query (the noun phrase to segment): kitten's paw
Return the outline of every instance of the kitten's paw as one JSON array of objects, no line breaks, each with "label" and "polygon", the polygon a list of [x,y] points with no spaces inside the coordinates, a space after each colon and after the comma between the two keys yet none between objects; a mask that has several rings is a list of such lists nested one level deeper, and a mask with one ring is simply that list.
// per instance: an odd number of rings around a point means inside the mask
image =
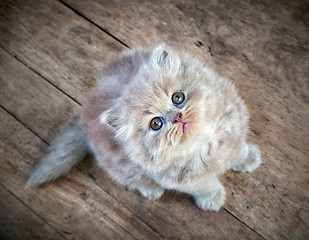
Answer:
[{"label": "kitten's paw", "polygon": [[151,200],[155,200],[160,198],[163,194],[165,190],[165,189],[159,186],[155,186],[157,187],[149,188],[139,188],[140,193],[145,197]]},{"label": "kitten's paw", "polygon": [[251,172],[257,168],[261,163],[261,155],[260,151],[257,146],[249,142],[248,143],[248,155],[246,159],[242,163],[238,163],[232,167],[232,170],[238,172]]},{"label": "kitten's paw", "polygon": [[202,196],[194,197],[197,206],[203,210],[210,211],[219,211],[219,210],[222,206],[224,204],[225,198],[225,191],[222,185],[221,184],[218,190],[212,197],[208,197]]}]

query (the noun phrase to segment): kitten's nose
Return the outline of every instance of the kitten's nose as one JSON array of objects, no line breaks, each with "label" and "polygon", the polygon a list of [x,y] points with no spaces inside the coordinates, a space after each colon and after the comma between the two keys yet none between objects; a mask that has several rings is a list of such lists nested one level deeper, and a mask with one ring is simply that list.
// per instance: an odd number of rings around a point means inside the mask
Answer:
[{"label": "kitten's nose", "polygon": [[180,123],[182,124],[182,128],[184,132],[186,130],[184,129],[188,126],[188,122],[182,119],[182,115],[183,114],[179,113],[177,114],[176,114],[174,118],[172,123]]},{"label": "kitten's nose", "polygon": [[181,120],[182,115],[183,114],[180,113],[176,114],[174,118],[172,123],[181,122],[182,122],[182,118]]}]

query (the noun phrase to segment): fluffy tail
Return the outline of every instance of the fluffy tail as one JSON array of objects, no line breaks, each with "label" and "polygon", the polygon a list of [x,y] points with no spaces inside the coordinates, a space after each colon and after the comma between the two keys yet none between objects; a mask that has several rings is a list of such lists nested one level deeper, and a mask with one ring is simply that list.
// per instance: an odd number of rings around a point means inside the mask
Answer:
[{"label": "fluffy tail", "polygon": [[60,176],[65,174],[76,164],[83,160],[87,153],[88,153],[88,149],[86,139],[81,122],[80,117],[74,117],[70,123],[65,127],[60,135],[52,142],[48,152],[42,159],[30,177],[26,185],[26,187],[38,186],[44,183],[55,179]]}]

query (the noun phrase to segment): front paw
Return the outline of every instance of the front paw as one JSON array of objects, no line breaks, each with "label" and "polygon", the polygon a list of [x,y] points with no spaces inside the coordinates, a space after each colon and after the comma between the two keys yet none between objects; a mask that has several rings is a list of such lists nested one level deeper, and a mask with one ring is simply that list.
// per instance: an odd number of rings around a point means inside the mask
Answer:
[{"label": "front paw", "polygon": [[198,207],[206,211],[219,211],[219,210],[222,206],[224,204],[225,198],[225,191],[223,187],[224,186],[220,186],[217,192],[211,196],[194,196],[195,201]]},{"label": "front paw", "polygon": [[140,193],[145,197],[151,200],[155,200],[160,198],[163,194],[165,190],[165,189],[159,186],[155,186],[157,187],[149,188],[139,188]]}]

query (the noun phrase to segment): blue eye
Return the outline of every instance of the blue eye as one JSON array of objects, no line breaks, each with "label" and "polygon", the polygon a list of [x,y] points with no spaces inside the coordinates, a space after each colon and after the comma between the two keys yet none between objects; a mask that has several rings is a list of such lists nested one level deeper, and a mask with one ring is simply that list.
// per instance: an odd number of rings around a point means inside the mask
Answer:
[{"label": "blue eye", "polygon": [[185,97],[184,93],[180,92],[175,92],[172,96],[172,102],[176,105],[178,105],[184,102],[185,98]]},{"label": "blue eye", "polygon": [[152,130],[156,131],[162,128],[164,123],[163,119],[160,117],[156,117],[152,119],[150,123],[150,126]]}]

